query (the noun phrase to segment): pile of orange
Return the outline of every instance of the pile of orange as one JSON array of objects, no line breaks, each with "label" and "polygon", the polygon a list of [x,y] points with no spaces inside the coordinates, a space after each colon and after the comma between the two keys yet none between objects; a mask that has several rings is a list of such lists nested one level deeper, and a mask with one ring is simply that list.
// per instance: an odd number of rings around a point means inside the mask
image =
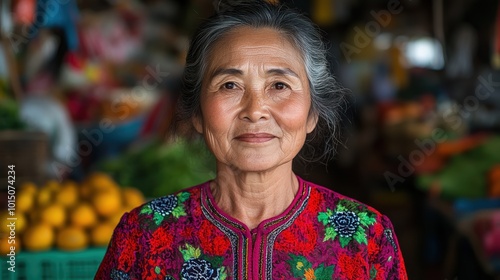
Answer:
[{"label": "pile of orange", "polygon": [[[95,172],[91,174],[80,184],[70,181],[59,182],[52,180],[39,187],[32,183],[25,183],[17,188],[16,201],[16,217],[15,244],[16,252],[20,249],[34,251],[42,251],[54,248],[62,250],[71,251],[84,249],[90,246],[107,246],[115,227],[124,213],[146,202],[143,195],[138,189],[130,187],[121,187],[107,174]],[[11,246],[8,242],[9,230],[2,228],[0,232],[0,254],[8,253]],[[8,212],[1,212],[0,218],[5,221],[8,216]]]}]

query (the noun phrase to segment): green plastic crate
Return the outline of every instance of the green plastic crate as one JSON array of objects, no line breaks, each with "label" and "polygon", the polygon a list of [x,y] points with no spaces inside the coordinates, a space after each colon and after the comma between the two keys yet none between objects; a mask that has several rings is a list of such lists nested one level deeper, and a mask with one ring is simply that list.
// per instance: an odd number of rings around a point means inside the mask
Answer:
[{"label": "green plastic crate", "polygon": [[107,248],[91,248],[82,251],[72,252],[57,251],[37,252],[21,252],[16,255],[15,272],[12,272],[7,269],[11,266],[7,262],[8,258],[2,257],[0,266],[1,268],[0,279],[11,280],[82,280],[93,279],[102,260]]}]

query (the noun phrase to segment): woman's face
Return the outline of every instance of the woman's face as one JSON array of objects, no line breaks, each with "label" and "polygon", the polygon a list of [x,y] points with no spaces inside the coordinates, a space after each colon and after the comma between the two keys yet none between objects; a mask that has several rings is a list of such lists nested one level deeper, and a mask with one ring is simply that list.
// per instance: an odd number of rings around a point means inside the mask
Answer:
[{"label": "woman's face", "polygon": [[216,43],[208,59],[208,67],[204,75],[201,96],[201,116],[193,118],[193,123],[197,131],[203,134],[209,147],[219,163],[244,171],[266,171],[291,162],[303,145],[307,134],[315,128],[317,118],[310,113],[311,103],[309,87],[303,60],[300,53],[288,40],[275,30],[268,28],[260,28],[240,27],[230,32]]}]

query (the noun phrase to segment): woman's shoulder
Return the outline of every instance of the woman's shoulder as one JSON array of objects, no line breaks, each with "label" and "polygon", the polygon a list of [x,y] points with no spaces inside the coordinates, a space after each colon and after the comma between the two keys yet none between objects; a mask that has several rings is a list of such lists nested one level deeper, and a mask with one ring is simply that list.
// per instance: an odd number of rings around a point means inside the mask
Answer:
[{"label": "woman's shoulder", "polygon": [[314,215],[316,220],[325,227],[325,235],[323,240],[335,239],[339,234],[342,238],[337,239],[341,242],[343,248],[350,240],[354,240],[359,244],[368,244],[369,239],[377,240],[394,249],[395,253],[399,251],[392,223],[388,216],[384,215],[373,207],[357,200],[338,193],[325,187],[304,180],[305,187],[307,186],[309,193],[309,199],[307,209],[313,209]]},{"label": "woman's shoulder", "polygon": [[201,184],[189,187],[170,194],[152,199],[145,203],[145,205],[162,205],[168,206],[168,205],[172,206],[179,203],[184,203],[192,201],[199,197],[202,189],[204,187],[209,183],[207,182]]},{"label": "woman's shoulder", "polygon": [[311,203],[316,203],[319,211],[324,211],[328,213],[348,213],[352,212],[356,214],[361,214],[361,218],[365,215],[375,218],[378,220],[387,218],[383,214],[373,207],[356,199],[346,196],[326,187],[301,179],[304,184],[310,188],[310,197]]},{"label": "woman's shoulder", "polygon": [[148,200],[147,202],[131,210],[123,216],[122,221],[129,223],[147,224],[154,223],[158,225],[170,220],[172,222],[178,221],[181,217],[189,217],[195,209],[199,209],[200,197],[202,189],[209,183],[207,182],[201,184],[183,189],[174,193]]},{"label": "woman's shoulder", "polygon": [[[323,229],[318,232],[319,248],[333,247],[342,258],[336,263],[335,270],[340,272],[337,276],[347,273],[353,273],[349,279],[366,279],[357,272],[363,273],[363,262],[367,261],[365,268],[366,276],[374,272],[381,279],[407,279],[402,255],[392,223],[387,216],[382,214],[374,208],[364,203],[336,192],[325,187],[307,181],[303,181],[309,200],[304,211],[315,223],[320,223],[317,227]],[[366,252],[366,258],[362,257],[361,251]],[[351,264],[356,262],[356,268]]]}]

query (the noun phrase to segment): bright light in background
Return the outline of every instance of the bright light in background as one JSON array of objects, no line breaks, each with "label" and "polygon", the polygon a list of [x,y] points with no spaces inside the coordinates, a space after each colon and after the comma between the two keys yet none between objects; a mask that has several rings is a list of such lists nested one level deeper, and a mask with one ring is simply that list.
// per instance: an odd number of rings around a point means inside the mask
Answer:
[{"label": "bright light in background", "polygon": [[408,41],[405,45],[404,52],[407,60],[410,67],[416,67],[429,68],[435,70],[441,70],[444,66],[444,62],[443,51],[440,43],[436,39],[430,38],[419,38]]},{"label": "bright light in background", "polygon": [[393,38],[392,34],[388,33],[382,33],[375,37],[374,42],[375,47],[379,50],[387,50],[391,47]]}]

